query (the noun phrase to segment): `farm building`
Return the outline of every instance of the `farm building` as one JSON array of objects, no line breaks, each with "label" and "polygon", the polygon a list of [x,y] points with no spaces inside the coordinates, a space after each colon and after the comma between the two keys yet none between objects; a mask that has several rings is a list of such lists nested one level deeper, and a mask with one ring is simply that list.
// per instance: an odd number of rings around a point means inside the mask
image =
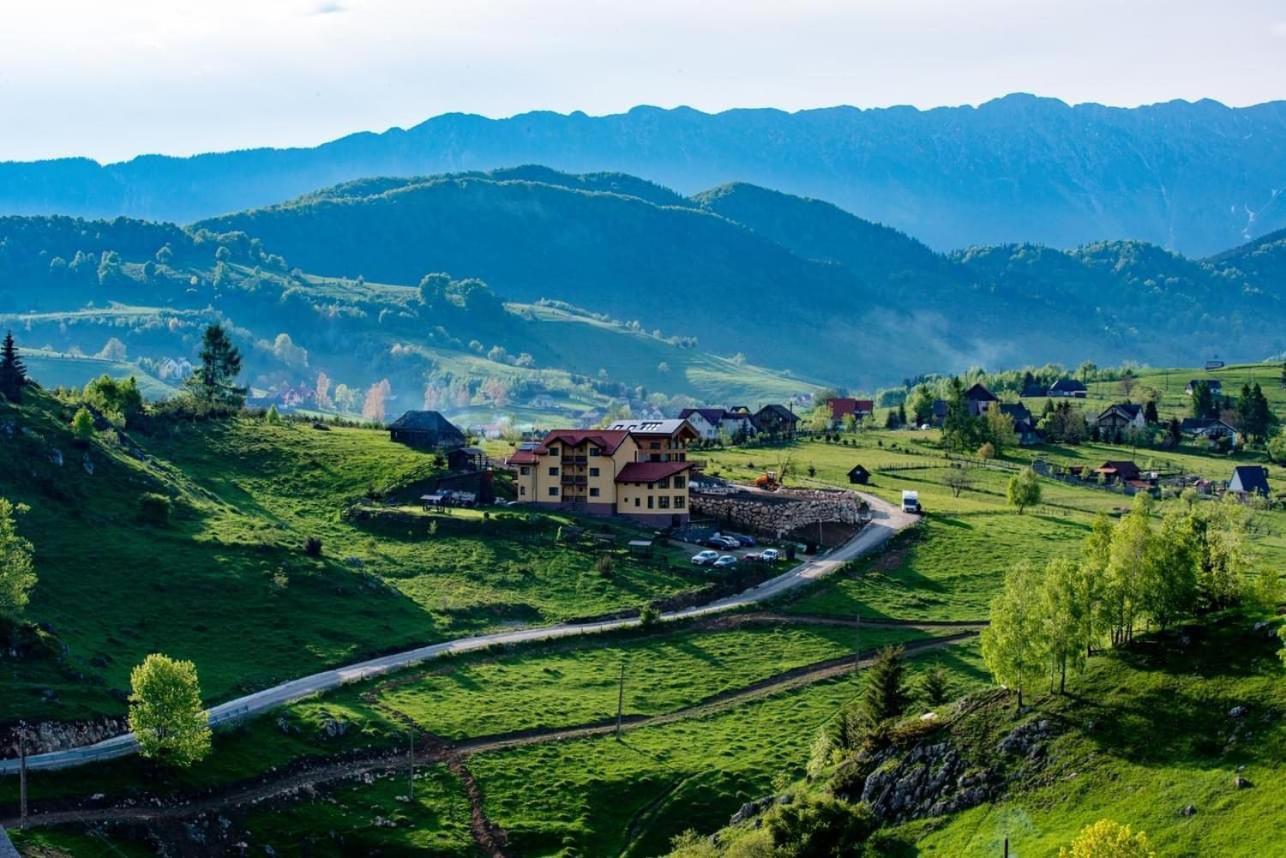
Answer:
[{"label": "farm building", "polygon": [[753,423],[759,432],[772,438],[787,440],[794,438],[799,418],[788,408],[779,404],[769,404],[761,408],[753,417]]},{"label": "farm building", "polygon": [[868,484],[871,474],[865,467],[859,464],[848,471],[848,479],[851,484],[864,485]]},{"label": "farm building", "polygon": [[1102,474],[1106,481],[1111,482],[1117,481],[1125,483],[1141,480],[1141,472],[1136,464],[1130,461],[1108,461],[1096,469],[1097,473]]},{"label": "farm building", "polygon": [[978,416],[982,414],[995,404],[999,402],[998,398],[981,383],[976,383],[965,392],[965,397],[971,415]]},{"label": "farm building", "polygon": [[467,440],[463,432],[436,411],[407,411],[388,427],[392,441],[421,449],[434,450],[451,450],[466,446]]},{"label": "farm building", "polygon": [[1049,389],[1047,394],[1051,397],[1066,397],[1083,398],[1087,397],[1088,392],[1086,387],[1082,382],[1071,379],[1058,379]]},{"label": "farm building", "polygon": [[1236,435],[1236,428],[1221,419],[1207,418],[1184,418],[1181,423],[1181,433],[1186,436],[1199,439],[1207,439],[1230,438]]},{"label": "farm building", "polygon": [[1142,431],[1148,428],[1143,406],[1135,403],[1112,404],[1094,419],[1094,426],[1104,438],[1112,438],[1131,431]]},{"label": "farm building", "polygon": [[1268,471],[1267,467],[1256,465],[1235,466],[1232,478],[1229,483],[1228,488],[1229,492],[1244,498],[1254,495],[1269,497]]}]

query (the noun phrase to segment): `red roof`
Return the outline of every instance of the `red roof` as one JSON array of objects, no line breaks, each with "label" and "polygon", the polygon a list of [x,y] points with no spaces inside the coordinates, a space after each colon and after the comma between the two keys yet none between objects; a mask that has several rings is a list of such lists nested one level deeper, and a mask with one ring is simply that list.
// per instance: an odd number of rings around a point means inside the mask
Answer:
[{"label": "red roof", "polygon": [[587,442],[603,448],[609,454],[615,451],[631,433],[625,430],[588,429],[590,430],[555,430],[548,433],[542,441],[542,445],[547,448],[551,443],[561,443],[575,447]]},{"label": "red roof", "polygon": [[873,413],[874,405],[873,400],[862,400],[845,397],[838,397],[827,400],[827,404],[830,406],[832,418],[839,419],[848,415],[859,416]]},{"label": "red roof", "polygon": [[670,462],[633,462],[624,466],[614,479],[616,483],[646,483],[653,482],[673,476],[693,467],[693,463],[684,461],[674,461]]},{"label": "red roof", "polygon": [[517,465],[531,465],[539,463],[539,456],[535,451],[525,450],[514,452],[506,461],[508,464]]}]

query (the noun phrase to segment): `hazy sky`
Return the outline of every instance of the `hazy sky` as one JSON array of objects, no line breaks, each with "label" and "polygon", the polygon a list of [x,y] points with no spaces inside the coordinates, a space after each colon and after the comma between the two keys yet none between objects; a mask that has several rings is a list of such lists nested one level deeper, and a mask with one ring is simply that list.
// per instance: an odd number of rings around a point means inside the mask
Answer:
[{"label": "hazy sky", "polygon": [[556,0],[4,0],[0,13],[0,160],[78,155],[114,161],[147,151],[177,154],[265,145],[310,145],[353,131],[411,125],[448,110],[503,116],[534,109],[613,114],[640,103],[716,110],[741,106],[804,107],[975,104],[1012,91],[1120,105],[1209,96],[1237,106],[1286,97],[1286,2],[1275,0],[801,0],[773,3],[751,0],[635,0],[620,3]]}]

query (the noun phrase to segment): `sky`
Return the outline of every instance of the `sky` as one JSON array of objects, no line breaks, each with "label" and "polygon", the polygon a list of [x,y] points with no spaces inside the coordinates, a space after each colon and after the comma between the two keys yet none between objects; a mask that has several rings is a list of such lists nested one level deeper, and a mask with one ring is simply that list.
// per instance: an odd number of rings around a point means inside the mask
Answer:
[{"label": "sky", "polygon": [[1208,97],[1238,106],[1286,98],[1286,1],[1274,0],[794,0],[653,0],[622,2],[572,0],[6,0],[0,16],[0,161],[86,155],[107,163],[145,153],[185,154],[261,146],[313,145],[354,131],[408,127],[440,113],[459,111],[501,117],[536,109],[608,115],[641,104],[708,110],[769,106],[790,110],[844,104],[861,107],[977,104],[1014,91],[1123,106]]}]

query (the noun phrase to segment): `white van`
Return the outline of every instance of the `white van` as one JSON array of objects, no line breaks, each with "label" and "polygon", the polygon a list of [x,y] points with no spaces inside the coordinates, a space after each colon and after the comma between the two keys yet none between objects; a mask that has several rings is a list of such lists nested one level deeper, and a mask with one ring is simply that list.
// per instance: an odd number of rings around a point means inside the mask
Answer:
[{"label": "white van", "polygon": [[918,492],[911,490],[903,490],[902,495],[901,509],[905,513],[919,514],[921,510],[918,498]]}]

